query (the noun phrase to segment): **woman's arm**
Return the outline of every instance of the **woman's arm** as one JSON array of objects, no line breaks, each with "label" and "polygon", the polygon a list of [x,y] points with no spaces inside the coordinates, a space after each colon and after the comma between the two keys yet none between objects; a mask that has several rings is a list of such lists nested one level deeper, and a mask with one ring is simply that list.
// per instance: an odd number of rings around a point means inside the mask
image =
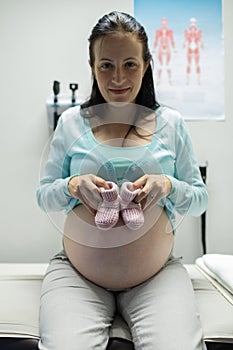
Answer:
[{"label": "woman's arm", "polygon": [[70,166],[72,157],[74,152],[75,159],[77,159],[77,149],[74,148],[75,143],[77,143],[80,137],[80,130],[77,129],[77,125],[71,115],[69,111],[60,117],[50,146],[50,150],[43,177],[41,179],[37,191],[37,200],[40,207],[46,212],[53,211],[59,211],[64,210],[68,212],[81,201],[91,213],[95,214],[98,204],[101,200],[99,187],[104,187],[106,190],[109,186],[105,180],[93,174],[84,174],[70,173]]},{"label": "woman's arm", "polygon": [[45,166],[45,170],[43,175],[40,181],[36,191],[37,199],[40,208],[47,212],[50,211],[54,211],[69,210],[78,202],[77,198],[73,198],[70,194],[68,190],[68,184],[70,180],[70,158],[68,154],[68,150],[66,146],[66,142],[64,132],[64,124],[63,119],[64,118],[60,117],[51,143],[50,148],[48,159]]},{"label": "woman's arm", "polygon": [[177,123],[176,132],[176,140],[175,145],[176,149],[175,170],[174,176],[167,175],[171,183],[171,190],[166,200],[170,201],[176,212],[182,215],[186,215],[199,216],[206,210],[208,202],[208,194],[200,173],[199,166],[196,159],[193,148],[192,141],[183,119],[179,118]]},{"label": "woman's arm", "polygon": [[163,199],[165,205],[171,212],[175,211],[182,215],[189,215],[198,216],[202,214],[206,209],[208,201],[208,196],[205,185],[202,180],[198,164],[194,152],[190,136],[181,116],[176,116],[174,125],[167,127],[167,138],[170,149],[175,154],[173,174],[146,174],[134,182],[134,188],[142,188],[134,200],[141,203],[144,209],[157,203],[162,199]]}]

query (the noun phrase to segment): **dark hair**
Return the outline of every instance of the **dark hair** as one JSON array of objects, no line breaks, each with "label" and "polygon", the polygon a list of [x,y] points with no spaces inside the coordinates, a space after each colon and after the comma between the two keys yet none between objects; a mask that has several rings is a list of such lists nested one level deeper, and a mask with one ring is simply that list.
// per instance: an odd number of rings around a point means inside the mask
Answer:
[{"label": "dark hair", "polygon": [[[115,11],[103,16],[98,22],[93,29],[89,38],[89,52],[90,64],[93,65],[94,61],[93,47],[95,42],[98,38],[119,32],[131,33],[136,35],[143,46],[143,58],[146,63],[152,60],[152,57],[148,45],[148,38],[144,28],[135,18],[128,14],[121,12]],[[141,87],[136,99],[136,103],[154,110],[160,106],[156,100],[153,77],[152,68],[150,63],[143,77]],[[106,102],[99,90],[97,82],[93,74],[93,82],[91,94],[89,100],[80,107],[87,108],[99,104],[106,103]]]}]

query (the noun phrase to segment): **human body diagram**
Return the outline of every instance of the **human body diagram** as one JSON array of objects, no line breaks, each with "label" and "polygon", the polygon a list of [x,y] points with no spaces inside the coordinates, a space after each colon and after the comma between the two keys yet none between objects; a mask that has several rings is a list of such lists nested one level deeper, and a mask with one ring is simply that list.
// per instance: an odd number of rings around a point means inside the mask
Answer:
[{"label": "human body diagram", "polygon": [[[158,85],[162,83],[167,82],[171,85],[173,85],[172,76],[172,54],[177,52],[175,45],[174,33],[172,29],[168,28],[168,22],[166,18],[162,18],[161,23],[161,27],[156,30],[153,46],[153,52],[155,53],[156,57],[157,75],[156,79]],[[202,83],[201,82],[200,52],[204,47],[202,39],[202,31],[197,26],[197,20],[194,18],[190,18],[190,26],[184,32],[184,40],[182,46],[183,49],[186,49],[186,62],[182,62],[185,67],[186,83],[189,86],[191,74],[194,66],[194,70],[196,75],[198,84]],[[166,81],[163,76],[164,72],[166,73],[167,79]]]}]

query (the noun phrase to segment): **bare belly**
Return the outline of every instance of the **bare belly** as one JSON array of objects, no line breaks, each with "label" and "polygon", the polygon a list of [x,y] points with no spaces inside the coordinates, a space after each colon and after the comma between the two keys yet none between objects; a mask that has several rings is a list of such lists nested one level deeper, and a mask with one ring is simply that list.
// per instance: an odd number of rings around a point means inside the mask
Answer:
[{"label": "bare belly", "polygon": [[102,231],[95,227],[94,216],[89,213],[83,205],[79,205],[71,212],[67,216],[64,228],[64,235],[63,240],[66,253],[73,266],[84,276],[91,281],[106,288],[116,289],[122,289],[134,286],[143,282],[158,272],[167,260],[171,252],[174,242],[174,238],[170,222],[164,210],[160,207],[154,207],[148,210],[144,211],[145,223],[142,228],[135,231],[127,228],[120,219],[117,225],[113,228],[107,231]]}]

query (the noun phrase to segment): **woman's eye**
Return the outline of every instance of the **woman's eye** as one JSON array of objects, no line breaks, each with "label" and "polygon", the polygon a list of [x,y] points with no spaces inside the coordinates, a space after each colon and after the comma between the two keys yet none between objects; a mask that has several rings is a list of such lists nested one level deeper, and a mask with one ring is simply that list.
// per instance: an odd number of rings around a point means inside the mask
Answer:
[{"label": "woman's eye", "polygon": [[137,66],[135,62],[127,62],[126,65],[127,68],[136,68]]},{"label": "woman's eye", "polygon": [[100,69],[102,70],[106,70],[111,68],[112,66],[112,64],[110,63],[104,63],[100,65]]}]

